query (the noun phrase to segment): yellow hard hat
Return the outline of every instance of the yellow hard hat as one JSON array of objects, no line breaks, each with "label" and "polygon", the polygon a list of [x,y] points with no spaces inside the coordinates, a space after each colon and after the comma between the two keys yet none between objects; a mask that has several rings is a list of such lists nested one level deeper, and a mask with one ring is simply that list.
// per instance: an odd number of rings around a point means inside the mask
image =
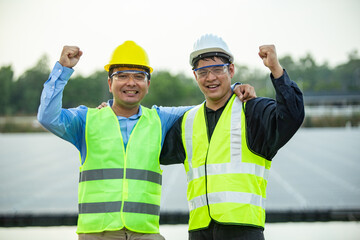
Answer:
[{"label": "yellow hard hat", "polygon": [[131,65],[135,67],[137,66],[140,67],[144,67],[148,69],[151,74],[153,70],[150,66],[150,64],[148,56],[145,50],[134,42],[135,41],[125,41],[125,42],[117,47],[114,51],[112,55],[108,64],[104,66],[105,70],[109,71],[111,65]]}]

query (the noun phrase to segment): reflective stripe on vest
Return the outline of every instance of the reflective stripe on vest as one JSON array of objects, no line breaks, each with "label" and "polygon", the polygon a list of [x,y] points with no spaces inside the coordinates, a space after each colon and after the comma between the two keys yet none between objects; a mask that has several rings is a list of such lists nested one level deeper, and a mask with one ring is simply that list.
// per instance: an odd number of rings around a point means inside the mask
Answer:
[{"label": "reflective stripe on vest", "polygon": [[161,122],[156,110],[152,110],[142,107],[142,114],[130,135],[127,147],[125,152],[118,120],[111,108],[107,107],[100,110],[94,109],[88,109],[85,131],[85,136],[87,148],[87,157],[80,169],[79,188],[79,213],[77,233],[87,233],[119,230],[125,227],[132,231],[144,233],[159,233],[159,223],[162,175],[159,162],[159,157],[161,149]]},{"label": "reflective stripe on vest", "polygon": [[[250,204],[264,208],[264,198],[258,195],[249,193],[226,191],[228,192],[220,192],[208,193],[208,198],[209,204],[223,203],[224,199],[229,199],[231,202],[238,203],[246,204],[250,203]],[[199,208],[207,205],[207,202],[206,195],[201,195],[199,196],[194,198],[189,201],[189,206],[191,210],[190,211],[194,210],[197,208]]]},{"label": "reflective stripe on vest", "polygon": [[[118,202],[107,202],[85,203],[80,203],[79,206],[79,212],[80,214],[91,213],[100,213],[115,212],[119,212],[121,208],[122,202],[120,201],[116,201]],[[124,202],[123,212],[135,213],[139,213],[155,215],[159,215],[160,213],[160,206],[158,205],[145,203],[133,202]]]},{"label": "reflective stripe on vest", "polygon": [[[83,171],[80,174],[80,182],[96,180],[115,179],[122,179],[124,176],[124,168],[113,168],[109,169],[98,169]],[[161,174],[152,171],[140,169],[128,169],[130,168],[126,169],[126,178],[129,179],[142,180],[151,182],[156,183],[161,185],[162,183],[162,178]]]},{"label": "reflective stripe on vest", "polygon": [[[245,119],[242,109],[242,103],[234,95],[225,108],[215,128],[211,141],[206,142],[207,133],[204,112],[204,105],[200,105],[192,109],[185,114],[183,122],[183,142],[186,153],[185,168],[187,173],[188,185],[188,199],[190,214],[189,229],[191,230],[206,227],[210,221],[210,217],[219,222],[263,226],[265,218],[266,183],[267,183],[271,162],[261,157],[256,155],[249,150],[246,143]],[[234,209],[243,209],[243,215],[249,214],[260,215],[251,217],[242,216],[236,217],[242,213],[234,214],[228,213]],[[218,151],[227,154],[218,156],[216,160],[212,155]],[[247,185],[240,187],[242,182],[246,182]],[[193,162],[194,156],[197,162]],[[193,152],[196,148],[198,152]],[[210,164],[207,159],[211,159]],[[236,183],[239,187],[233,185]],[[202,208],[209,205],[209,207]]]}]

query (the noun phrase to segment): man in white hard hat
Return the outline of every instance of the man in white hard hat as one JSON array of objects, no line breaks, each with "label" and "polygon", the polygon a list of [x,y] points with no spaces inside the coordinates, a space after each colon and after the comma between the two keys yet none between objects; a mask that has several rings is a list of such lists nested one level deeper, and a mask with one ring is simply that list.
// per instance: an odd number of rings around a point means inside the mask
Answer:
[{"label": "man in white hard hat", "polygon": [[166,137],[160,158],[161,164],[168,164],[183,163],[186,171],[188,183],[187,197],[190,211],[189,228],[189,239],[204,240],[210,239],[217,240],[223,239],[230,240],[234,239],[260,240],[264,238],[266,188],[272,159],[280,148],[286,144],[296,132],[301,125],[304,118],[304,109],[302,93],[278,62],[275,46],[271,45],[264,45],[259,48],[259,55],[265,65],[271,72],[270,76],[276,92],[276,100],[268,98],[255,98],[243,103],[233,95],[230,86],[231,79],[235,74],[234,58],[227,45],[220,37],[213,35],[203,35],[194,45],[194,49],[190,56],[190,62],[197,82],[206,99],[204,103],[186,112],[173,126]]},{"label": "man in white hard hat", "polygon": [[[159,233],[159,222],[162,174],[159,162],[159,157],[164,137],[173,124],[189,107],[155,107],[149,109],[140,105],[142,100],[148,92],[152,70],[147,54],[144,49],[132,41],[126,41],[115,49],[108,64],[104,67],[109,75],[108,79],[109,91],[114,95],[109,107],[100,109],[90,108],[83,106],[67,109],[62,108],[62,92],[83,53],[77,46],[65,46],[58,61],[48,79],[45,83],[41,98],[38,115],[39,122],[51,132],[74,145],[80,152],[80,159],[81,163],[79,185],[79,209],[77,233],[80,239],[93,240],[124,239],[152,239],[156,240],[165,239]],[[250,86],[241,86],[237,88],[240,95],[245,98],[255,96]]]}]

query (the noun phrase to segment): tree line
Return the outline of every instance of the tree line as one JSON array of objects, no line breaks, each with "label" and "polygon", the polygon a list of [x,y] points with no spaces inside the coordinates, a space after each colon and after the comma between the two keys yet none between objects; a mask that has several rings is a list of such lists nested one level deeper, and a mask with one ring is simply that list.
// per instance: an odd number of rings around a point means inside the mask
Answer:
[{"label": "tree line", "polygon": [[[332,67],[326,62],[321,64],[317,63],[311,54],[307,54],[299,59],[295,59],[289,55],[284,56],[279,59],[282,66],[286,69],[290,76],[299,86],[305,94],[325,92],[339,93],[360,92],[360,59],[356,51],[349,54],[347,62]],[[41,92],[43,88],[43,84],[47,80],[51,70],[49,66],[49,62],[47,56],[42,56],[35,66],[27,70],[21,75],[15,79],[13,70],[11,65],[0,67],[0,116],[29,115],[36,115],[39,104]],[[204,100],[204,98],[197,85],[193,77],[186,76],[185,74],[172,74],[166,71],[157,71],[152,75],[149,93],[141,103],[145,106],[150,107],[155,104],[159,106],[170,106],[193,105],[198,104]],[[107,72],[103,71],[97,71],[86,77],[76,74],[72,76],[64,90],[63,105],[64,108],[76,107],[80,105],[85,105],[89,107],[96,107],[102,102],[112,98],[111,94],[109,93],[107,81]],[[232,81],[251,84],[255,87],[257,96],[274,97],[275,93],[269,79],[269,74],[262,70],[250,68],[244,65],[236,65],[236,72]]]}]

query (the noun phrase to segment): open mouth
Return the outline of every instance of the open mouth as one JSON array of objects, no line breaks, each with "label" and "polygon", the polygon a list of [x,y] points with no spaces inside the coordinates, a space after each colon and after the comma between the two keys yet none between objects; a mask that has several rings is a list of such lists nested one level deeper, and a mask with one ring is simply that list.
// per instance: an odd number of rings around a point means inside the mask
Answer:
[{"label": "open mouth", "polygon": [[135,90],[124,90],[123,93],[131,95],[137,94],[139,92]]},{"label": "open mouth", "polygon": [[209,89],[215,89],[220,86],[218,85],[212,84],[214,85],[211,85],[205,86]]}]

